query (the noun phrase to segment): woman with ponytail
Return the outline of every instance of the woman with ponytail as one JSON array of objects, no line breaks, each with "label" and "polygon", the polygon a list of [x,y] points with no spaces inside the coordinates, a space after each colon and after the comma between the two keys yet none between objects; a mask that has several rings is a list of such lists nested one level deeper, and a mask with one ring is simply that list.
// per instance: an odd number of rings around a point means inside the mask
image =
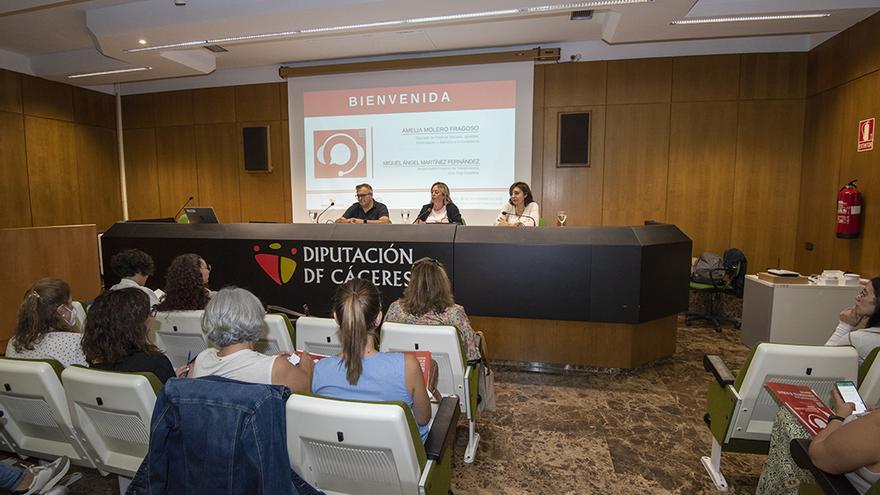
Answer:
[{"label": "woman with ponytail", "polygon": [[423,441],[427,438],[428,426],[431,419],[431,406],[421,369],[414,356],[400,353],[378,353],[378,329],[382,321],[382,304],[380,291],[369,280],[353,279],[337,289],[332,306],[334,317],[339,326],[339,335],[343,350],[339,355],[322,359],[315,364],[312,382],[313,393],[329,397],[354,400],[377,401],[398,401],[407,403],[411,408]]},{"label": "woman with ponytail", "polygon": [[56,360],[66,367],[72,364],[86,364],[86,360],[81,348],[81,335],[77,332],[75,311],[72,304],[69,285],[61,278],[44,278],[36,282],[26,291],[18,312],[18,320],[15,334],[9,342],[6,351],[6,356],[15,358],[52,359]]}]

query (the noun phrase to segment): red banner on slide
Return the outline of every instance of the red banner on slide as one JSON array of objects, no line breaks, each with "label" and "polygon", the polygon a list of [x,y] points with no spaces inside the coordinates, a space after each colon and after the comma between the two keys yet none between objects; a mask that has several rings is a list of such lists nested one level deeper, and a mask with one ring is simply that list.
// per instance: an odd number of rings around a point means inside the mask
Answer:
[{"label": "red banner on slide", "polygon": [[516,84],[514,80],[481,82],[437,84],[308,92],[304,92],[304,117],[359,115],[443,111],[514,108],[516,104]]}]

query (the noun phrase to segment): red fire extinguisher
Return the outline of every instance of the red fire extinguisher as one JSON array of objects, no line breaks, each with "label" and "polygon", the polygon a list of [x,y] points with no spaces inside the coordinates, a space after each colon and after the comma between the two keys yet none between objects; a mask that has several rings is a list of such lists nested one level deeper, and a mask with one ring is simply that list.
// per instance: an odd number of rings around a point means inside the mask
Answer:
[{"label": "red fire extinguisher", "polygon": [[838,196],[836,235],[839,238],[851,239],[859,237],[861,222],[862,196],[856,186],[856,180],[852,180],[840,189]]}]

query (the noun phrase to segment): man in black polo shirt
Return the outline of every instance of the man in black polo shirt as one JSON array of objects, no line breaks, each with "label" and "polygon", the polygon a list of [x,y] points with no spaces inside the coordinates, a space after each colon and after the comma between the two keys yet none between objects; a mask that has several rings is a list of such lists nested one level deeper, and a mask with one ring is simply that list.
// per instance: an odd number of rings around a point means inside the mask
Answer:
[{"label": "man in black polo shirt", "polygon": [[387,207],[383,204],[373,200],[373,192],[372,187],[368,184],[364,183],[356,186],[356,190],[357,202],[351,205],[345,212],[342,217],[337,219],[335,223],[391,224]]}]

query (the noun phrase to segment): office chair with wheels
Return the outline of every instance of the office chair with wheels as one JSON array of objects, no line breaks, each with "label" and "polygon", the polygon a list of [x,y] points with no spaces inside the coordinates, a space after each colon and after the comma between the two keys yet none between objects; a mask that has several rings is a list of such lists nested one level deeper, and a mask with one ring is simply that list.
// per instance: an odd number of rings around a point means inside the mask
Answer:
[{"label": "office chair with wheels", "polygon": [[702,313],[696,312],[686,312],[685,325],[689,326],[698,321],[705,321],[712,324],[716,332],[721,332],[721,324],[731,324],[739,330],[741,324],[739,320],[725,317],[721,312],[721,302],[722,294],[730,294],[742,298],[742,286],[747,264],[744,254],[738,248],[730,248],[724,252],[722,266],[705,270],[696,270],[691,274],[690,289],[701,295],[704,302],[704,309]]}]

